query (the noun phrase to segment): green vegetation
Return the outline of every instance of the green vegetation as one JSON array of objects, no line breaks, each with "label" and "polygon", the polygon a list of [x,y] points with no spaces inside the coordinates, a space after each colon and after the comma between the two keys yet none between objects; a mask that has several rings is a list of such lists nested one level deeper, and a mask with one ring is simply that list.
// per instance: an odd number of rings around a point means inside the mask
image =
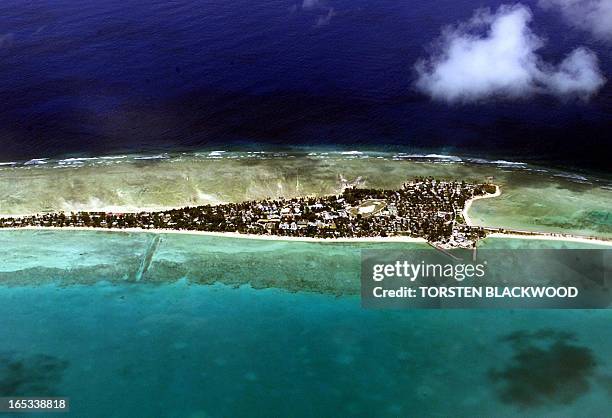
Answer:
[{"label": "green vegetation", "polygon": [[305,197],[286,199],[268,199],[216,205],[203,205],[163,211],[131,213],[89,212],[79,212],[68,215],[62,212],[18,218],[0,218],[0,227],[86,227],[123,229],[130,228],[187,230],[320,238],[342,238],[404,236],[422,237],[433,243],[451,246],[473,246],[476,240],[485,235],[483,228],[466,226],[461,214],[467,200],[473,197],[486,194],[488,189],[495,191],[495,186],[452,181],[441,181],[431,178],[418,178],[405,184],[398,190],[372,189],[347,187],[342,194],[319,197]]}]

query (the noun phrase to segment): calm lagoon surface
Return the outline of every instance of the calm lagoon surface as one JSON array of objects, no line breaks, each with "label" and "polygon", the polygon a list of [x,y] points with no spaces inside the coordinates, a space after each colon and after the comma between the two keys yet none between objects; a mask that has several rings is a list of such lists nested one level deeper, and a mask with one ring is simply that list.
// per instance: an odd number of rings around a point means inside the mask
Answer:
[{"label": "calm lagoon surface", "polygon": [[[609,410],[612,351],[609,310],[508,311],[498,310],[375,311],[362,309],[358,297],[360,248],[379,248],[382,244],[318,244],[162,234],[152,247],[153,234],[59,231],[0,231],[0,359],[0,392],[9,395],[54,395],[71,397],[71,416],[112,417],[145,416],[186,417],[262,416],[568,416],[605,416]],[[498,248],[524,245],[521,240],[489,239],[485,245]],[[531,247],[577,246],[561,242],[529,241]],[[388,244],[397,249],[421,248],[419,244]],[[153,252],[150,265],[141,265],[148,252]]]}]

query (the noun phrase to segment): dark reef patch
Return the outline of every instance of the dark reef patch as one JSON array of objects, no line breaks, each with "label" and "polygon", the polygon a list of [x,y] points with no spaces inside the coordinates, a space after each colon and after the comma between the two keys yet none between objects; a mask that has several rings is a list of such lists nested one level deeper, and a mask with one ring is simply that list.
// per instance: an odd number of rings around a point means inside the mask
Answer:
[{"label": "dark reef patch", "polygon": [[594,374],[597,363],[591,349],[575,344],[575,338],[572,334],[549,329],[534,332],[518,331],[503,338],[502,341],[510,345],[514,352],[508,365],[501,370],[494,369],[490,371],[489,376],[495,384],[500,400],[505,403],[517,405],[521,407],[535,407],[551,403],[558,404],[570,404],[588,391],[590,387],[589,380]]},{"label": "dark reef patch", "polygon": [[612,375],[601,375],[603,376],[598,376],[597,381],[604,389],[612,399]]},{"label": "dark reef patch", "polygon": [[574,228],[581,229],[592,229],[598,231],[603,234],[608,234],[612,233],[612,212],[603,210],[591,210],[587,211],[583,210],[575,213],[570,220],[560,220],[559,217],[549,216],[535,219],[535,221],[542,224],[550,227],[570,229]]},{"label": "dark reef patch", "polygon": [[0,353],[0,394],[3,396],[50,396],[57,395],[56,390],[56,386],[60,383],[64,372],[68,366],[68,362],[59,358],[53,356],[42,354],[27,356],[10,353]]}]

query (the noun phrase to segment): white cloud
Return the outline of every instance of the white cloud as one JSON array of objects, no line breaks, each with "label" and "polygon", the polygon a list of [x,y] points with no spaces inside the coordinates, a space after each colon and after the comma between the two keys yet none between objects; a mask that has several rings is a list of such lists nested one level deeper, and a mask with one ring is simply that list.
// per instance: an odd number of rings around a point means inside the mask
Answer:
[{"label": "white cloud", "polygon": [[533,33],[529,27],[532,15],[528,7],[520,5],[502,6],[493,14],[488,9],[478,10],[468,22],[444,30],[438,45],[438,52],[428,59],[420,60],[415,67],[418,73],[417,88],[435,99],[451,102],[468,102],[500,97],[509,99],[527,97],[537,93],[551,94],[562,97],[580,97],[586,99],[596,92],[606,82],[599,70],[596,54],[585,48],[576,48],[557,66],[544,62],[535,52],[544,45],[544,40]]},{"label": "white cloud", "polygon": [[546,82],[550,90],[554,93],[561,96],[571,95],[588,96],[598,90],[605,82],[597,67],[597,57],[593,52],[586,48],[581,47],[574,50],[563,60],[559,66],[548,73]]},{"label": "white cloud", "polygon": [[564,17],[571,25],[590,32],[596,37],[603,40],[612,41],[612,0],[539,0],[540,7],[547,9],[551,9],[558,8]]}]

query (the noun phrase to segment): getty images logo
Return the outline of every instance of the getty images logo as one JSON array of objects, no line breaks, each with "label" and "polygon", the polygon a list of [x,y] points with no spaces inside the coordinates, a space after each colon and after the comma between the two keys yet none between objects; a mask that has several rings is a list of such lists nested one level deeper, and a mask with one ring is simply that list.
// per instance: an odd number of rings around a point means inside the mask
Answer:
[{"label": "getty images logo", "polygon": [[423,261],[419,263],[411,263],[404,260],[389,264],[374,264],[372,270],[372,280],[379,282],[389,278],[403,278],[413,282],[421,278],[451,278],[459,282],[467,278],[481,278],[485,276],[487,262],[475,264],[465,264],[461,263],[455,264],[434,264]]}]

